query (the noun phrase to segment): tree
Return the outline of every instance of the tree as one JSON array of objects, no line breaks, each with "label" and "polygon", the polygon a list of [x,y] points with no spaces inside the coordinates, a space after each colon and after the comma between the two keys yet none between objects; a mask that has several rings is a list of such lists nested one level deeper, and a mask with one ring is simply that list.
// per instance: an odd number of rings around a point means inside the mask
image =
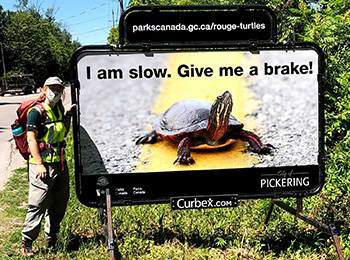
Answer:
[{"label": "tree", "polygon": [[117,44],[119,43],[119,27],[112,27],[110,31],[110,33],[107,40],[108,40],[108,44],[118,45]]},{"label": "tree", "polygon": [[47,77],[54,75],[61,77],[62,79],[69,80],[69,61],[72,54],[75,49],[81,45],[77,42],[72,40],[71,35],[65,30],[60,28],[60,24],[56,22],[50,10],[47,11],[45,16],[39,13],[34,6],[28,7],[26,1],[21,1],[20,5],[20,9],[15,12],[5,12],[5,19],[1,19],[3,12],[0,12],[0,27],[2,22],[2,29],[0,35],[4,45],[4,52],[7,71],[12,71],[29,73],[33,73],[37,83],[41,86]]}]

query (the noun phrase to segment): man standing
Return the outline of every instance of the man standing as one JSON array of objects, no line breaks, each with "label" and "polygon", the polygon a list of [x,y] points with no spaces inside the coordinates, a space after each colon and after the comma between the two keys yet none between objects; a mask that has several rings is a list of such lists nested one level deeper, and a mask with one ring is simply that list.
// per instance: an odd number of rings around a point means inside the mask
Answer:
[{"label": "man standing", "polygon": [[[22,240],[20,252],[22,256],[33,256],[32,245],[33,241],[38,237],[43,217],[45,216],[45,234],[48,247],[55,247],[61,222],[64,216],[69,197],[69,176],[67,164],[64,151],[65,143],[64,139],[69,131],[73,105],[68,106],[65,113],[61,98],[64,92],[64,86],[62,81],[57,77],[51,77],[46,80],[43,88],[41,97],[44,101],[40,105],[36,105],[28,111],[27,124],[27,139],[31,155],[29,159],[29,190],[28,209],[22,233]],[[41,124],[42,108],[46,117],[45,122]]]}]

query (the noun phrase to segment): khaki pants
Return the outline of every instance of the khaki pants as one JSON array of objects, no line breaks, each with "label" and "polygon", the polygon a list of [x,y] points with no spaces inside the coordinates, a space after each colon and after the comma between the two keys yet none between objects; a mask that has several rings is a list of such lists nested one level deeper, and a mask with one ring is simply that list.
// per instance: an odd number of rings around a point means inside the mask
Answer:
[{"label": "khaki pants", "polygon": [[47,170],[47,177],[43,179],[37,176],[37,164],[29,164],[29,189],[28,210],[22,232],[23,239],[34,241],[38,236],[41,226],[41,221],[45,215],[45,222],[44,231],[45,229],[46,238],[56,237],[59,231],[60,223],[64,216],[69,197],[69,177],[67,163],[64,163],[64,171],[62,171],[62,166],[60,162],[55,163],[44,163]]}]

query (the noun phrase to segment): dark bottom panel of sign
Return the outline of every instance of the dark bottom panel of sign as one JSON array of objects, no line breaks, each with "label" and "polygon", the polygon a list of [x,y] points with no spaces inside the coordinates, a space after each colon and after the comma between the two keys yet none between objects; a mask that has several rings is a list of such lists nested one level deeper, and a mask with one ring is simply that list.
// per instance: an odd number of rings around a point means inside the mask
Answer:
[{"label": "dark bottom panel of sign", "polygon": [[307,196],[318,192],[323,184],[323,177],[321,173],[320,166],[316,165],[308,166],[283,167],[265,168],[253,168],[198,171],[174,172],[140,173],[104,175],[81,175],[80,196],[84,203],[93,206],[100,201],[104,199],[104,192],[106,188],[110,189],[113,205],[134,204],[149,204],[163,202],[169,202],[171,197],[177,197],[207,195],[238,194],[238,198],[288,197]]}]

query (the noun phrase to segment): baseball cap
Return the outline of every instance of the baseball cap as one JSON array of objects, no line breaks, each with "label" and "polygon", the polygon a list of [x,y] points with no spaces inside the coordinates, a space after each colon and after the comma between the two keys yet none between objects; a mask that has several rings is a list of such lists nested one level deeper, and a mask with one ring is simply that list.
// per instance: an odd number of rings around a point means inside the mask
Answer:
[{"label": "baseball cap", "polygon": [[57,85],[62,86],[60,87],[64,88],[63,81],[59,78],[56,76],[52,77],[50,77],[45,81],[44,86]]}]

